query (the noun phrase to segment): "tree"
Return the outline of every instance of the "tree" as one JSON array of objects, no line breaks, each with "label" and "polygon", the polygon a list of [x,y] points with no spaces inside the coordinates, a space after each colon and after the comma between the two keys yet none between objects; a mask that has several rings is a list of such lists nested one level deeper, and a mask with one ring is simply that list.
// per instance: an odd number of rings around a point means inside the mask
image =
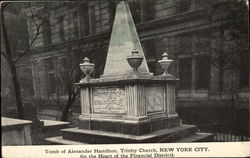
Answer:
[{"label": "tree", "polygon": [[[218,90],[220,95],[222,91],[223,92],[228,92],[230,96],[231,103],[229,108],[230,112],[229,114],[231,119],[226,121],[230,121],[228,129],[232,132],[237,132],[237,129],[240,125],[237,121],[240,117],[236,115],[236,108],[238,98],[239,90],[247,92],[249,91],[249,56],[248,25],[248,15],[249,9],[247,5],[245,0],[228,0],[226,5],[221,6],[224,7],[224,22],[218,30],[219,34],[213,37],[213,35],[211,44],[212,48],[212,66],[217,69],[218,75]],[[240,129],[239,131],[245,134],[247,130]],[[241,118],[241,124],[243,119]]]},{"label": "tree", "polygon": [[[7,18],[6,14],[11,13],[11,8],[12,10],[16,8],[21,7],[21,9],[25,7],[24,3],[14,3],[4,2],[6,3],[1,3],[1,31],[2,45],[5,47],[1,49],[1,55],[5,58],[10,69],[10,72],[13,84],[15,97],[18,116],[21,119],[25,118],[24,117],[23,101],[22,99],[21,88],[17,70],[17,65],[20,60],[25,56],[29,54],[31,48],[39,35],[40,35],[41,31],[40,31],[44,21],[46,18],[46,14],[42,14],[44,15],[41,19],[40,23],[37,23],[33,14],[33,11],[29,4],[29,10],[31,14],[31,18],[33,22],[36,27],[36,32],[32,39],[30,39],[30,42],[24,45],[24,47],[20,46],[20,42],[18,42],[26,39],[23,39],[17,38],[14,36],[9,36],[9,35],[13,30],[13,26],[9,25],[8,23],[9,17]],[[22,31],[26,29],[26,24],[21,25],[21,27],[19,22],[22,21],[26,21],[27,16],[28,15],[22,14],[20,9],[18,13],[19,14],[18,19],[21,21],[12,21],[16,27],[20,27],[18,31]],[[28,36],[27,32],[25,31],[20,33]],[[20,47],[24,48],[23,49],[22,48],[20,52]]]},{"label": "tree", "polygon": [[59,82],[59,83],[56,94],[49,97],[58,105],[60,111],[62,111],[62,115],[61,119],[62,121],[66,121],[68,120],[69,112],[71,109],[75,101],[79,99],[79,88],[74,85],[74,83],[78,83],[81,78],[82,73],[79,67],[79,62],[80,64],[81,57],[79,57],[77,52],[72,51],[71,47],[69,46],[63,58],[58,62],[57,66],[57,70],[56,77]]},{"label": "tree", "polygon": [[[245,67],[246,70],[249,69],[247,62],[249,46],[248,39],[248,12],[249,10],[246,4],[245,0],[236,1],[238,0],[231,0],[229,4],[227,5],[226,6],[226,12],[228,13],[226,17],[226,22],[225,24],[221,26],[220,31],[221,29],[222,38],[221,38],[216,41],[218,46],[219,50],[215,50],[217,59],[217,64],[213,63],[213,65],[218,67],[217,68],[219,69],[220,79],[219,83],[221,92],[223,85],[223,73],[226,71],[231,70],[235,70],[236,76],[239,74],[239,70],[242,69],[242,64],[246,64]],[[238,83],[240,81],[232,81],[231,86],[231,91],[235,91],[239,88]]]}]

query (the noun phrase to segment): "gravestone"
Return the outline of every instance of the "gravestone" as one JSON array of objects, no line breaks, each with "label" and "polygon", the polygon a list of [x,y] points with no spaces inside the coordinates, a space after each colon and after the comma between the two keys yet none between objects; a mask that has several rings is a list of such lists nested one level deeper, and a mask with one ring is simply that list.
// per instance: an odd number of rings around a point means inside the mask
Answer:
[{"label": "gravestone", "polygon": [[1,117],[2,133],[2,140],[1,145],[3,146],[22,145],[31,145],[32,143],[31,133],[31,129],[32,121],[27,120],[15,119],[11,118]]},{"label": "gravestone", "polygon": [[[117,6],[108,52],[103,75],[99,78],[95,79],[82,80],[77,84],[81,89],[80,98],[81,96],[81,113],[79,117],[79,127],[75,128],[62,129],[63,137],[59,138],[49,138],[47,140],[56,144],[71,144],[88,143],[92,144],[119,143],[170,142],[184,141],[206,141],[211,140],[211,134],[200,134],[196,133],[196,126],[190,125],[181,125],[178,115],[175,110],[175,91],[176,79],[170,75],[153,76],[149,71],[143,50],[127,3],[122,0]],[[128,57],[134,49],[138,50],[138,56],[141,56],[142,62],[138,69],[133,69],[127,61]]]}]

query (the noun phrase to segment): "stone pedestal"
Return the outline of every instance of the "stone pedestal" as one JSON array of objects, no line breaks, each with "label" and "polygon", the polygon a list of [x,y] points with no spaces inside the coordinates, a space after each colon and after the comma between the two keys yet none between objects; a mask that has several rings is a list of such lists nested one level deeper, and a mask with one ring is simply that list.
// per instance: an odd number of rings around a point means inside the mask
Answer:
[{"label": "stone pedestal", "polygon": [[175,85],[176,81],[172,78],[169,79],[164,77],[154,76],[129,76],[125,77],[117,77],[94,79],[89,82],[84,83],[84,82],[78,84],[81,88],[81,114],[79,118],[79,129],[99,130],[134,135],[141,135],[167,128],[179,126],[179,120],[178,115],[175,111]]}]

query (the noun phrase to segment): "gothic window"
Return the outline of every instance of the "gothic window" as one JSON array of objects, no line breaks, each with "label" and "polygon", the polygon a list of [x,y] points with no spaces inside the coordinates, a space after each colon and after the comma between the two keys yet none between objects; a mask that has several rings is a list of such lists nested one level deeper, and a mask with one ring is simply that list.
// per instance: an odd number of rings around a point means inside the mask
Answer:
[{"label": "gothic window", "polygon": [[179,61],[179,80],[180,78],[179,84],[179,88],[182,89],[189,89],[191,88],[192,80],[192,58],[188,58],[188,57],[186,58],[180,58]]},{"label": "gothic window", "polygon": [[210,57],[207,55],[200,55],[195,57],[195,78],[196,76],[195,81],[196,81],[195,86],[196,89],[207,89],[209,86],[210,63]]}]

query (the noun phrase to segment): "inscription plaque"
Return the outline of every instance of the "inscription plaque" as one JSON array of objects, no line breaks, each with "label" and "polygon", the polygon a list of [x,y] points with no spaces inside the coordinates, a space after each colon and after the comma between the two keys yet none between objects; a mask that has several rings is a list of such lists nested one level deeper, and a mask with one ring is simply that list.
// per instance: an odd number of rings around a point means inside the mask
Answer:
[{"label": "inscription plaque", "polygon": [[102,113],[117,114],[121,114],[126,112],[125,99],[125,88],[123,87],[96,87],[94,88],[93,89],[93,112],[96,113]]},{"label": "inscription plaque", "polygon": [[164,111],[164,87],[160,85],[151,85],[150,87],[146,87],[146,99],[147,111],[152,113],[153,112]]}]

